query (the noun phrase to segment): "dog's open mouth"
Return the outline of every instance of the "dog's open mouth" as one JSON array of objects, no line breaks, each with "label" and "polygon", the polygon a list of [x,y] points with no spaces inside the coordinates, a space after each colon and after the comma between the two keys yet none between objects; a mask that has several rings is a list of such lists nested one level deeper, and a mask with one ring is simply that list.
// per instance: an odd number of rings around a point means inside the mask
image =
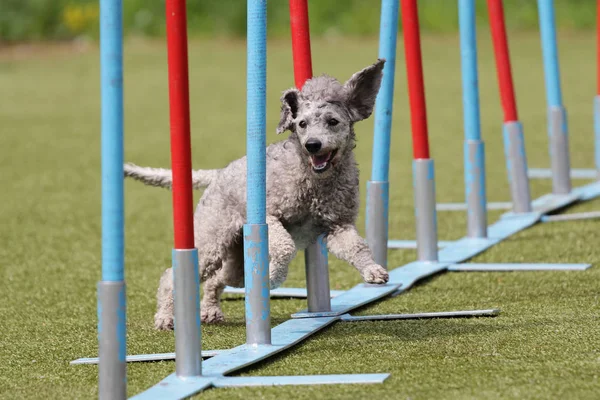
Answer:
[{"label": "dog's open mouth", "polygon": [[337,149],[320,155],[311,155],[310,158],[312,166],[314,172],[321,173],[330,168],[331,162],[337,153]]}]

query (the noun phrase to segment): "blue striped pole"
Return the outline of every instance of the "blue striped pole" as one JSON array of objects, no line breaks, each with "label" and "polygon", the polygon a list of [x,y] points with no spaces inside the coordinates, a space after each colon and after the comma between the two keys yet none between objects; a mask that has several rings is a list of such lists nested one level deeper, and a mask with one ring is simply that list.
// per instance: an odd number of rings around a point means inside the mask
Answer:
[{"label": "blue striped pole", "polygon": [[98,327],[99,349],[99,399],[126,399],[126,306],[124,272],[124,223],[123,164],[123,78],[122,47],[122,0],[100,0],[101,115],[101,154],[102,176],[102,281],[98,283]]},{"label": "blue striped pole", "polygon": [[367,207],[366,230],[367,241],[377,263],[385,267],[387,266],[388,222],[389,206],[389,168],[394,86],[399,7],[399,0],[382,0],[381,7],[379,47],[379,58],[387,59],[383,71],[383,77],[380,89],[376,99],[374,141],[373,145],[372,168],[371,180],[367,184]]},{"label": "blue striped pole", "polygon": [[266,15],[266,0],[248,0],[247,5],[247,222],[243,227],[244,241],[245,281],[246,295],[245,299],[247,344],[258,345],[271,343],[269,277],[268,232],[266,222],[266,48],[267,44],[266,35],[267,20]]},{"label": "blue striped pole", "polygon": [[485,162],[484,143],[481,139],[477,61],[475,0],[459,0],[459,17],[462,83],[463,99],[464,129],[465,140],[464,145],[464,172],[468,225],[467,229],[469,237],[487,237],[487,209],[485,175]]},{"label": "blue striped pole", "polygon": [[571,190],[570,165],[568,139],[567,116],[562,100],[556,32],[554,4],[554,0],[538,0],[538,8],[544,70],[548,115],[548,132],[550,144],[549,148],[551,160],[553,190],[553,194],[568,194]]}]

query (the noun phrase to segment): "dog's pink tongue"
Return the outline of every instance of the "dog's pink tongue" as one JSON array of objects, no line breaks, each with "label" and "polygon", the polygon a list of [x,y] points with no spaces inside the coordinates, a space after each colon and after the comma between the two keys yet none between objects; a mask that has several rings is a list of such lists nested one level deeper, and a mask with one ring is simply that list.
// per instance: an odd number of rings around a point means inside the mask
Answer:
[{"label": "dog's pink tongue", "polygon": [[312,160],[314,165],[321,165],[325,163],[329,160],[330,154],[331,153],[327,153],[322,155],[317,156],[317,155],[312,156]]}]

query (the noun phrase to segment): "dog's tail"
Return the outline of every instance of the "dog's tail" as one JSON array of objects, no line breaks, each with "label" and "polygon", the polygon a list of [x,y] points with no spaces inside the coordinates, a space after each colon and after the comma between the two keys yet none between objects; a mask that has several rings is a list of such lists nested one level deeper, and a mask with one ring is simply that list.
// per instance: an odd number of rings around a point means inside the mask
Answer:
[{"label": "dog's tail", "polygon": [[[172,171],[168,169],[145,167],[141,167],[131,163],[126,163],[124,166],[124,173],[125,177],[129,177],[142,182],[147,185],[168,188],[172,188]],[[192,170],[192,187],[195,189],[200,189],[208,186],[213,181],[214,181],[219,170],[215,169],[209,170]]]}]

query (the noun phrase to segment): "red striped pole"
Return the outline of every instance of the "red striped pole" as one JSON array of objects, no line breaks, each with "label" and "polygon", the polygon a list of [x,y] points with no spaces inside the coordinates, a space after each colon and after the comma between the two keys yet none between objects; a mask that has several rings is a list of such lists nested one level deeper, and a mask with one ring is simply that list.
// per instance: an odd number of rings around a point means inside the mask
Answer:
[{"label": "red striped pole", "polygon": [[307,0],[289,0],[290,18],[292,42],[295,84],[298,89],[301,90],[305,82],[313,76],[310,41],[310,37]]},{"label": "red striped pole", "polygon": [[514,213],[523,213],[531,211],[531,201],[525,151],[523,128],[518,119],[511,69],[510,59],[502,0],[487,0],[488,9],[498,80],[500,94],[504,115],[503,133],[508,176]]},{"label": "red striped pole", "polygon": [[193,216],[193,201],[192,190],[189,94],[187,39],[186,8],[185,0],[168,0],[166,4],[166,17],[168,61],[170,115],[171,159],[173,178],[172,196],[173,200],[174,235],[174,248],[179,249],[194,249]]},{"label": "red striped pole", "polygon": [[416,0],[401,0],[401,10],[404,38],[406,64],[410,104],[414,159],[426,159],[430,158],[429,149],[425,93],[423,75],[420,36],[420,32]]},{"label": "red striped pole", "polygon": [[[307,80],[313,77],[310,38],[308,7],[307,0],[289,0],[289,5],[295,85],[300,91]],[[331,311],[331,307],[329,287],[329,274],[327,258],[327,248],[323,237],[319,237],[316,243],[309,245],[305,251],[305,265],[307,284],[307,300],[309,312],[326,312]]]},{"label": "red striped pole", "polygon": [[427,118],[420,38],[420,32],[416,0],[401,0],[401,12],[404,36],[405,58],[408,84],[413,144],[413,181],[415,192],[415,203],[417,250],[418,261],[438,262],[438,237],[437,232],[434,169],[434,163],[430,156],[428,138]]},{"label": "red striped pole", "polygon": [[165,10],[166,16],[170,115],[171,160],[173,179],[172,189],[174,230],[174,247],[172,255],[174,318],[175,328],[176,376],[182,378],[202,376],[200,301],[198,263],[198,252],[194,244],[190,127],[189,92],[187,41],[186,0],[166,0]]},{"label": "red striped pole", "polygon": [[504,112],[504,122],[518,121],[517,110],[512,76],[509,51],[504,18],[503,4],[502,0],[488,0],[488,10],[495,56],[496,64],[501,100]]}]

